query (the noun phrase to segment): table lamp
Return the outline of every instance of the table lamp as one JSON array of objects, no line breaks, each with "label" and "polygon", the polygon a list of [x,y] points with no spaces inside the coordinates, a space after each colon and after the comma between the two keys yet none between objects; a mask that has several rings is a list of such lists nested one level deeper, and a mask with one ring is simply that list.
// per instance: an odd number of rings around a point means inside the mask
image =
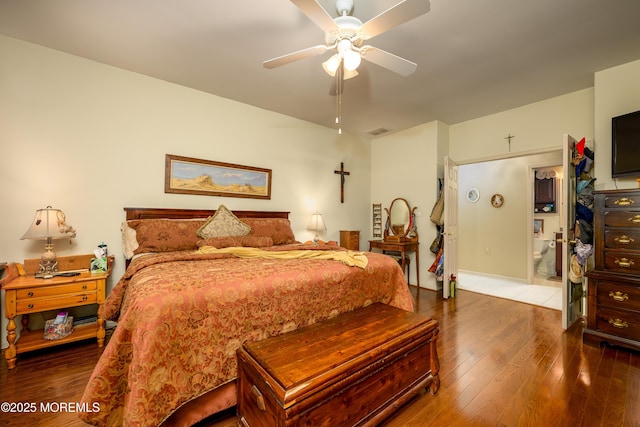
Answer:
[{"label": "table lamp", "polygon": [[327,229],[322,218],[322,214],[315,212],[317,213],[312,214],[311,219],[308,225],[307,229],[315,232],[315,235],[313,241],[314,244],[318,244],[319,240],[319,234]]},{"label": "table lamp", "polygon": [[75,238],[76,232],[72,227],[67,225],[65,215],[61,210],[52,208],[50,205],[45,208],[37,210],[35,217],[30,227],[21,238],[21,240],[27,239],[30,240],[46,240],[45,251],[42,255],[39,265],[39,274],[49,274],[57,271],[57,261],[55,252],[53,252],[53,239]]}]

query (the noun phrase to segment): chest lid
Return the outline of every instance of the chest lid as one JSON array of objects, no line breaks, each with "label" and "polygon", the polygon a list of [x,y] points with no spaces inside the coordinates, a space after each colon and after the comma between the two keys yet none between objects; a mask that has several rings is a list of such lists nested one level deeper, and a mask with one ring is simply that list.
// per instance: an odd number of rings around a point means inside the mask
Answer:
[{"label": "chest lid", "polygon": [[363,367],[381,359],[398,349],[415,342],[437,327],[437,322],[428,317],[399,309],[380,303],[376,303],[364,308],[340,315],[328,320],[265,340],[244,345],[244,349],[261,367],[281,389],[274,391],[282,403],[290,402],[299,398],[310,390],[316,390],[341,380],[353,374]]}]

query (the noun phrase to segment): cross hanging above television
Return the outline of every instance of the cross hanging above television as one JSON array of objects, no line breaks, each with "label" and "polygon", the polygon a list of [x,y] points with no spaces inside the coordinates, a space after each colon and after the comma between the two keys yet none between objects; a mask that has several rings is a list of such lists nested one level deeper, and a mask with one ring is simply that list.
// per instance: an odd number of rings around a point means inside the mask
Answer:
[{"label": "cross hanging above television", "polygon": [[510,152],[511,145],[511,141],[515,136],[510,134],[510,132],[507,137],[503,138],[508,140],[508,151]]}]

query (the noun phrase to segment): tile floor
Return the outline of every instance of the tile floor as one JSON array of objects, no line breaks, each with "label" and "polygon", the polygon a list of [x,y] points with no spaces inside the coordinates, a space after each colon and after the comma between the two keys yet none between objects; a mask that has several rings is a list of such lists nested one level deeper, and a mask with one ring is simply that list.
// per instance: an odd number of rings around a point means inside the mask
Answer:
[{"label": "tile floor", "polygon": [[458,288],[479,293],[532,304],[558,310],[562,309],[561,281],[552,281],[536,277],[534,281],[537,284],[531,284],[513,279],[484,275],[478,273],[458,271]]}]

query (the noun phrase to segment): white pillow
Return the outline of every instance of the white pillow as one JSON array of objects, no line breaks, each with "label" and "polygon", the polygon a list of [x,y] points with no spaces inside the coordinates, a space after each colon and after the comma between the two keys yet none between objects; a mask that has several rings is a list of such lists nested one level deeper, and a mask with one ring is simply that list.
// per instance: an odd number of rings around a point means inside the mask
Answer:
[{"label": "white pillow", "polygon": [[139,245],[137,241],[136,234],[136,230],[130,227],[129,226],[127,220],[121,224],[122,239],[123,253],[126,259],[130,259],[134,256],[134,252],[138,247]]}]

